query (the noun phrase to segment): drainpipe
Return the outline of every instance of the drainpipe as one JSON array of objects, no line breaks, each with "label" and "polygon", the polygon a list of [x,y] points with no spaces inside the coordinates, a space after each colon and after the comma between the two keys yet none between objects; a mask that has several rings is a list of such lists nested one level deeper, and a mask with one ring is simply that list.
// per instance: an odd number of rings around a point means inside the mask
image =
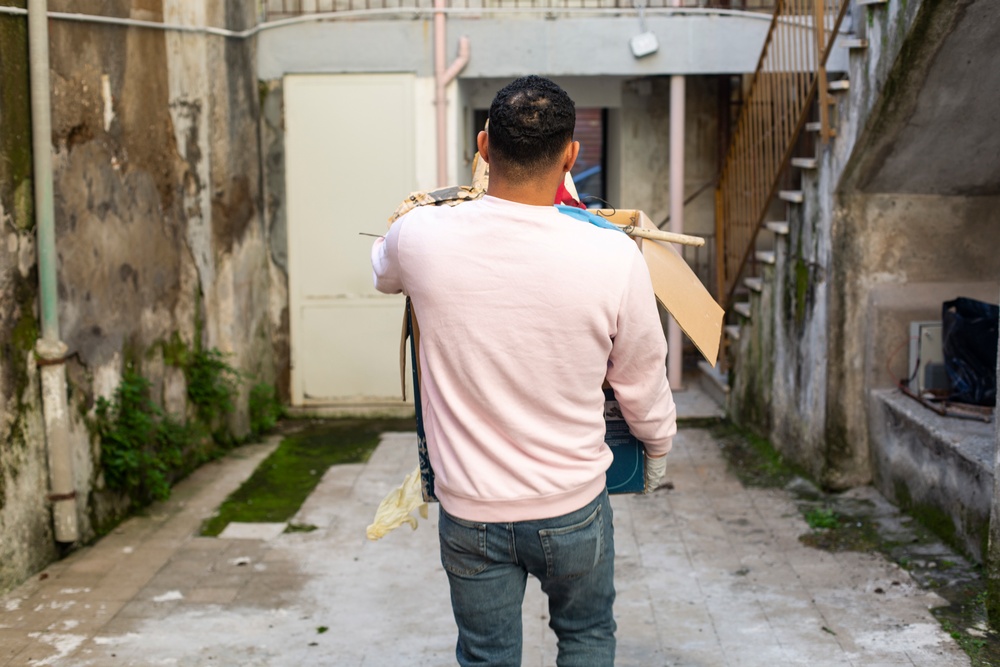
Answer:
[{"label": "drainpipe", "polygon": [[450,66],[446,67],[446,0],[435,0],[434,31],[435,100],[436,110],[437,168],[437,187],[444,187],[447,183],[447,103],[446,90],[449,83],[454,80],[469,61],[470,53],[469,39],[464,36],[459,39],[459,52],[457,58]]},{"label": "drainpipe", "polygon": [[[683,233],[684,196],[685,110],[686,83],[684,75],[672,75],[670,79],[669,140],[669,185],[670,215],[669,232]],[[683,345],[681,328],[671,315],[668,320],[668,357],[667,362],[668,380],[673,390],[683,389],[682,380]],[[674,6],[680,6],[679,0],[674,0]],[[680,252],[680,247],[675,244],[675,248]]]},{"label": "drainpipe", "polygon": [[35,349],[41,378],[42,400],[49,473],[49,500],[52,504],[55,540],[69,544],[78,540],[79,535],[69,432],[65,362],[67,347],[59,338],[53,191],[49,70],[49,47],[46,0],[28,0],[28,17],[34,184],[40,300],[41,334]]}]

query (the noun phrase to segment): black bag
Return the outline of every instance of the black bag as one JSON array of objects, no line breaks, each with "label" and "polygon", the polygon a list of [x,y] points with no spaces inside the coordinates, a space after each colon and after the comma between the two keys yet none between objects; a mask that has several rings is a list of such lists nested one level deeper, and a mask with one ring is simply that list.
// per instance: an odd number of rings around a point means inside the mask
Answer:
[{"label": "black bag", "polygon": [[993,407],[996,403],[997,378],[998,322],[1000,318],[1000,307],[968,298],[960,297],[955,300],[944,302],[942,310],[942,346],[945,366],[951,388],[949,400],[956,402]]}]

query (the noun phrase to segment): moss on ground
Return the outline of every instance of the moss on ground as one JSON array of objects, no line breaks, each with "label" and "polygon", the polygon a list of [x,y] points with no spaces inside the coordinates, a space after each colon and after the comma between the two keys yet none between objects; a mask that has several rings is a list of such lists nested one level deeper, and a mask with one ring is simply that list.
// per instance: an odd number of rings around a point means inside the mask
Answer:
[{"label": "moss on ground", "polygon": [[782,488],[795,478],[799,471],[782,457],[767,440],[727,422],[723,422],[710,429],[713,438],[720,446],[731,470],[745,486],[769,488]]},{"label": "moss on ground", "polygon": [[[308,495],[312,492],[331,465],[365,462],[377,445],[382,433],[393,431],[415,431],[415,420],[411,419],[339,419],[310,422],[299,430],[283,438],[277,449],[260,464],[252,475],[224,502],[215,515],[202,525],[201,535],[217,536],[231,522],[285,522],[292,518]],[[300,531],[309,527],[296,526],[293,530]]]}]

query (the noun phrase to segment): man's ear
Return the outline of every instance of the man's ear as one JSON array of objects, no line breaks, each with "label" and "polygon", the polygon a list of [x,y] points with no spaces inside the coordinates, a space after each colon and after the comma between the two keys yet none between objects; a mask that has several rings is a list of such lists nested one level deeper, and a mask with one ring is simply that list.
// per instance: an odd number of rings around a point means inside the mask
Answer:
[{"label": "man's ear", "polygon": [[477,146],[480,157],[485,163],[489,164],[488,145],[488,133],[485,131],[480,131],[477,136]]},{"label": "man's ear", "polygon": [[580,143],[577,141],[571,141],[567,146],[564,156],[563,172],[570,172],[578,157],[580,149]]}]

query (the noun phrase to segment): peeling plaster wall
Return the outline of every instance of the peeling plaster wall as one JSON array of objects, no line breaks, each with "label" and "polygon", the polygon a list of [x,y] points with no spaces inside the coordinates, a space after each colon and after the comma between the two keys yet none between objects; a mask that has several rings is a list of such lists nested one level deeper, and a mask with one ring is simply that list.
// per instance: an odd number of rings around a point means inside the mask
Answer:
[{"label": "peeling plaster wall", "polygon": [[[997,113],[997,86],[985,85],[981,95],[961,98],[966,108],[957,109],[949,86],[966,86],[971,66],[982,67],[991,78],[996,70],[996,52],[982,45],[995,42],[997,5],[986,0],[891,0],[887,4],[852,8],[853,32],[869,41],[868,49],[854,51],[849,64],[850,92],[839,96],[835,115],[837,138],[817,150],[819,169],[801,174],[805,203],[789,207],[790,235],[777,244],[777,261],[770,281],[739,344],[731,411],[763,428],[781,452],[830,488],[839,489],[871,481],[874,472],[868,394],[905,373],[907,349],[899,349],[909,320],[940,317],[940,301],[960,295],[994,300],[1000,268],[993,246],[1000,202],[978,182],[966,183],[962,174],[976,172],[952,167],[985,152],[995,155],[999,142],[992,123],[977,122],[967,131],[978,137],[979,151],[971,153],[947,139],[963,121]],[[767,411],[754,408],[762,395],[770,397]],[[935,151],[912,151],[915,145],[935,147]],[[773,333],[756,333],[773,325]]]},{"label": "peeling plaster wall", "polygon": [[[38,277],[35,262],[35,226],[33,204],[27,30],[26,21],[17,17],[0,16],[0,591],[57,557],[46,498],[48,476],[42,419],[39,381],[32,350],[39,331],[37,305]],[[1,0],[2,5],[24,7],[25,0]]]},{"label": "peeling plaster wall", "polygon": [[851,52],[848,68],[851,93],[838,97],[834,116],[838,136],[828,145],[817,145],[818,170],[800,173],[804,204],[786,207],[791,234],[775,243],[776,265],[765,269],[765,293],[753,297],[755,315],[738,342],[729,410],[737,420],[767,434],[781,453],[828,487],[840,489],[870,481],[871,473],[863,395],[863,353],[846,345],[845,337],[854,335],[862,310],[845,311],[845,280],[851,280],[855,270],[851,257],[835,245],[845,214],[838,191],[849,190],[853,164],[863,156],[868,139],[862,137],[883,104],[881,94],[925,0],[891,1],[887,6],[853,7],[847,23],[856,35],[869,38],[869,49]]},{"label": "peeling plaster wall", "polygon": [[269,272],[271,277],[270,284],[269,314],[271,327],[271,337],[277,390],[282,402],[288,404],[291,395],[290,378],[291,353],[288,278],[287,216],[287,202],[285,190],[284,101],[282,80],[258,83],[261,103],[260,136],[264,180],[263,187],[264,214],[270,252]]},{"label": "peeling plaster wall", "polygon": [[[55,207],[61,335],[71,351],[67,367],[72,418],[70,427],[83,542],[116,520],[128,502],[105,489],[99,470],[100,452],[84,423],[98,396],[111,396],[129,364],[151,381],[154,400],[177,417],[189,412],[184,373],[164,361],[164,345],[173,340],[220,350],[244,376],[230,425],[236,435],[248,433],[247,394],[254,383],[275,381],[270,285],[273,269],[269,230],[264,227],[255,41],[53,20],[49,22]],[[3,422],[0,458],[0,591],[12,586],[56,556],[47,501],[47,473],[37,374],[29,349],[38,333],[16,323],[34,321],[37,296],[33,222],[21,191],[25,177],[10,169],[23,138],[10,136],[8,120],[26,108],[16,93],[25,82],[7,64],[18,62],[20,46],[7,39],[18,17],[0,20],[0,202],[5,241],[0,247],[0,326]],[[99,7],[104,15],[242,30],[256,22],[256,4],[250,0],[108,0]],[[49,0],[50,11],[80,11],[71,0]]]},{"label": "peeling plaster wall", "polygon": [[[995,114],[999,97],[995,86],[983,85],[981,95],[964,99],[962,107],[955,107],[949,86],[968,80],[970,65],[988,75],[996,70],[997,51],[983,46],[996,41],[998,6],[987,0],[925,0],[921,3],[893,3],[884,11],[867,13],[868,39],[877,48],[852,67],[851,78],[859,82],[859,92],[851,94],[841,117],[860,117],[848,131],[858,142],[842,172],[831,223],[830,323],[827,427],[828,453],[833,465],[847,460],[853,473],[843,475],[846,483],[870,476],[872,441],[868,426],[868,391],[886,383],[875,370],[887,356],[886,350],[902,323],[884,315],[873,290],[884,284],[907,284],[912,294],[923,293],[925,311],[935,311],[933,291],[919,287],[920,283],[956,285],[941,292],[958,296],[960,284],[998,280],[998,263],[978,241],[994,237],[997,223],[995,197],[964,178],[970,172],[952,166],[978,160],[984,170],[994,169],[996,164],[965,150],[962,141],[926,142],[927,137],[971,133],[995,156],[1000,144],[991,125],[975,121],[984,114]],[[915,138],[937,149],[914,153]]]},{"label": "peeling plaster wall", "polygon": [[[643,209],[656,225],[666,219],[670,211],[669,190],[670,128],[670,77],[649,77],[623,82],[619,122],[620,131],[617,160],[620,167],[620,201],[610,202],[618,206]],[[714,179],[718,169],[718,93],[716,77],[690,76],[686,78],[685,111],[685,195],[689,196],[706,183]],[[710,187],[684,208],[684,228],[686,233],[714,235],[715,230],[714,192]]]}]

